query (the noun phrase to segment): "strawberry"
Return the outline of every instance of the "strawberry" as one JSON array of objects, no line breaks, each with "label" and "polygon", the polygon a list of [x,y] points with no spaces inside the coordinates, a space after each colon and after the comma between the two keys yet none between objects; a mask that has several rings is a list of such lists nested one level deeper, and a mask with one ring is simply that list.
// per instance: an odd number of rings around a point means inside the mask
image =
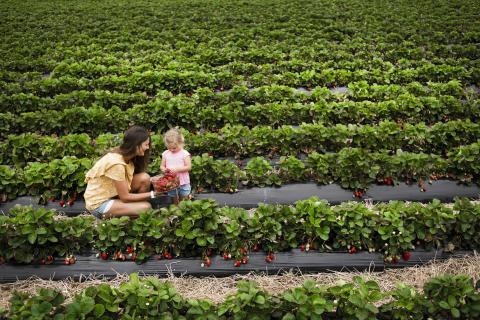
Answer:
[{"label": "strawberry", "polygon": [[243,247],[241,247],[240,250],[240,254],[245,255],[247,254],[247,250]]},{"label": "strawberry", "polygon": [[127,246],[126,250],[128,254],[131,254],[134,250],[135,249],[131,246]]},{"label": "strawberry", "polygon": [[273,260],[271,261],[275,260],[275,257],[273,253],[270,253],[269,256],[270,260]]},{"label": "strawberry", "polygon": [[69,258],[65,258],[64,260],[64,264],[66,265],[70,265],[70,259]]},{"label": "strawberry", "polygon": [[299,247],[300,251],[303,251],[301,252],[305,251],[305,245],[303,244],[302,243]]},{"label": "strawberry", "polygon": [[271,260],[270,255],[267,255],[267,258],[266,256],[265,260],[267,263],[271,263],[272,262],[272,258]]},{"label": "strawberry", "polygon": [[351,246],[350,250],[349,248],[349,253],[352,254],[356,253],[357,251],[356,247],[355,246]]},{"label": "strawberry", "polygon": [[48,257],[47,255],[47,260],[48,262],[52,262],[53,260],[53,256],[49,255]]},{"label": "strawberry", "polygon": [[137,256],[134,252],[131,256],[131,259],[132,261],[136,261]]},{"label": "strawberry", "polygon": [[45,265],[46,261],[45,259],[41,259],[39,262],[40,265]]},{"label": "strawberry", "polygon": [[399,256],[393,256],[392,261],[395,265],[396,264],[398,263],[400,259],[399,260]]},{"label": "strawberry", "polygon": [[173,258],[171,254],[168,254],[166,257],[167,260],[172,260]]},{"label": "strawberry", "polygon": [[5,258],[2,256],[0,256],[0,265],[5,263]]},{"label": "strawberry", "polygon": [[67,205],[70,206],[72,206],[74,203],[75,202],[71,199],[67,201]]},{"label": "strawberry", "polygon": [[408,261],[410,259],[411,255],[412,254],[408,251],[405,251],[404,253],[403,251],[402,258],[404,261]]},{"label": "strawberry", "polygon": [[234,267],[240,267],[242,263],[242,261],[238,260],[237,259],[234,263]]},{"label": "strawberry", "polygon": [[249,260],[250,259],[246,256],[247,257],[243,257],[241,261],[242,263],[243,264],[247,264]]},{"label": "strawberry", "polygon": [[252,249],[254,252],[258,252],[260,249],[260,245],[258,244],[254,244]]},{"label": "strawberry", "polygon": [[65,203],[62,199],[59,203],[60,206],[63,207],[65,206]]},{"label": "strawberry", "polygon": [[212,255],[213,251],[211,248],[207,248],[206,255],[209,257]]},{"label": "strawberry", "polygon": [[211,265],[211,259],[207,257],[208,258],[205,258],[204,262],[206,267],[210,267]]},{"label": "strawberry", "polygon": [[229,260],[230,258],[230,256],[226,253],[225,252],[223,256],[224,260]]},{"label": "strawberry", "polygon": [[108,253],[104,251],[101,253],[101,259],[106,260],[108,259]]}]

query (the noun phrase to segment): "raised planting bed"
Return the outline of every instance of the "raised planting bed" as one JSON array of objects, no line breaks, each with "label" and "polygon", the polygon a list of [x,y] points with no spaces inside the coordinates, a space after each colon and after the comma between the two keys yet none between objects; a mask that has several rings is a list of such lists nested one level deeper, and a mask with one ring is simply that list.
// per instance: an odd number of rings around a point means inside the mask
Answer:
[{"label": "raised planting bed", "polygon": [[0,266],[0,282],[5,283],[28,279],[33,276],[43,279],[60,280],[69,278],[79,280],[94,276],[113,278],[120,274],[130,274],[135,272],[140,274],[166,276],[172,275],[181,276],[214,276],[218,277],[236,274],[246,274],[252,272],[271,274],[276,274],[289,271],[312,272],[355,271],[381,271],[387,268],[400,268],[421,265],[434,261],[440,261],[454,257],[464,257],[474,255],[474,251],[460,251],[453,253],[447,253],[440,250],[418,250],[412,251],[408,261],[401,259],[395,263],[385,262],[382,254],[362,251],[354,254],[346,252],[339,252],[323,253],[312,250],[306,252],[299,249],[293,249],[287,252],[276,253],[272,262],[266,262],[266,252],[251,252],[248,256],[248,263],[236,267],[233,259],[226,260],[220,255],[214,255],[210,257],[211,265],[207,266],[204,259],[175,257],[168,259],[158,255],[152,257],[142,264],[138,264],[132,261],[123,261],[103,260],[94,253],[77,255],[75,264],[65,265],[64,259],[55,259],[52,264],[48,265],[33,264],[29,265],[5,264]]},{"label": "raised planting bed", "polygon": [[[213,199],[221,206],[241,207],[246,209],[255,208],[261,203],[272,204],[291,204],[315,196],[327,201],[331,204],[337,204],[347,201],[357,201],[386,202],[394,200],[404,201],[427,202],[437,199],[444,203],[452,202],[455,197],[465,197],[473,199],[478,199],[480,195],[480,188],[475,184],[465,185],[449,180],[438,180],[426,185],[424,193],[416,184],[399,183],[395,186],[379,185],[371,185],[361,197],[355,197],[354,192],[341,188],[339,184],[319,185],[313,182],[307,183],[293,183],[284,185],[280,187],[256,187],[240,189],[235,193],[205,192],[195,195],[195,199]],[[49,202],[45,205],[40,205],[38,197],[23,196],[11,201],[0,203],[0,211],[6,214],[16,205],[30,205],[35,208],[53,209],[68,216],[74,216],[86,212],[85,205],[83,199],[77,200],[71,206],[65,203],[62,207],[59,201]],[[168,196],[160,196],[151,201],[153,208],[163,208],[173,203]]]}]

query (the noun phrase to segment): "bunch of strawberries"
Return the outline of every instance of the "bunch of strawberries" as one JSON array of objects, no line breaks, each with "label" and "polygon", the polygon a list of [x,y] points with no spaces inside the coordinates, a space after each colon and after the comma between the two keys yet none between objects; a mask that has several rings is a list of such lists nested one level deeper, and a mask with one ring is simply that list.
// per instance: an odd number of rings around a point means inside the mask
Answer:
[{"label": "bunch of strawberries", "polygon": [[158,175],[151,178],[151,181],[156,192],[166,192],[179,187],[180,181],[179,183],[179,179],[177,175],[173,173],[167,173],[164,175]]}]

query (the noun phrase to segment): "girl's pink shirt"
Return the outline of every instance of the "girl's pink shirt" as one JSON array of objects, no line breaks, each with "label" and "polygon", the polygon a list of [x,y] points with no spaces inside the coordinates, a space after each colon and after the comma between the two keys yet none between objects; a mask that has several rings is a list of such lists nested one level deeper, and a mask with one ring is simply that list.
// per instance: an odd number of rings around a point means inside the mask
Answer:
[{"label": "girl's pink shirt", "polygon": [[[162,154],[162,159],[165,159],[165,165],[167,169],[182,167],[186,165],[185,158],[191,154],[187,151],[183,149],[174,153],[169,150],[164,151]],[[190,180],[188,171],[184,172],[177,173],[180,181],[180,185],[190,184]]]}]

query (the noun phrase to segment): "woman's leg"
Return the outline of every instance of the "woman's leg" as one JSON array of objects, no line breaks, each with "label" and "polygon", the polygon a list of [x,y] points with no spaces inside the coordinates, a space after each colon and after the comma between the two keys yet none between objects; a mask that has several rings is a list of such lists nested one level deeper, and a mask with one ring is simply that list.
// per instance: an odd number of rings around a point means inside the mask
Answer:
[{"label": "woman's leg", "polygon": [[[105,214],[106,218],[125,216],[136,217],[142,212],[151,209],[151,205],[148,201],[132,202],[124,202],[118,199],[114,199],[114,202],[112,206]],[[151,182],[150,181],[150,176],[146,173],[138,173],[140,174],[135,174],[132,180],[131,189],[131,193],[142,193],[150,191]]]},{"label": "woman's leg", "polygon": [[113,206],[103,215],[107,218],[110,218],[124,216],[137,217],[140,213],[152,208],[151,205],[148,201],[135,202],[131,202],[127,203],[117,199],[114,199]]},{"label": "woman's leg", "polygon": [[143,172],[144,173],[139,173],[134,175],[132,181],[131,188],[131,192],[134,193],[138,193],[149,192],[151,187],[150,177],[147,173]]}]

